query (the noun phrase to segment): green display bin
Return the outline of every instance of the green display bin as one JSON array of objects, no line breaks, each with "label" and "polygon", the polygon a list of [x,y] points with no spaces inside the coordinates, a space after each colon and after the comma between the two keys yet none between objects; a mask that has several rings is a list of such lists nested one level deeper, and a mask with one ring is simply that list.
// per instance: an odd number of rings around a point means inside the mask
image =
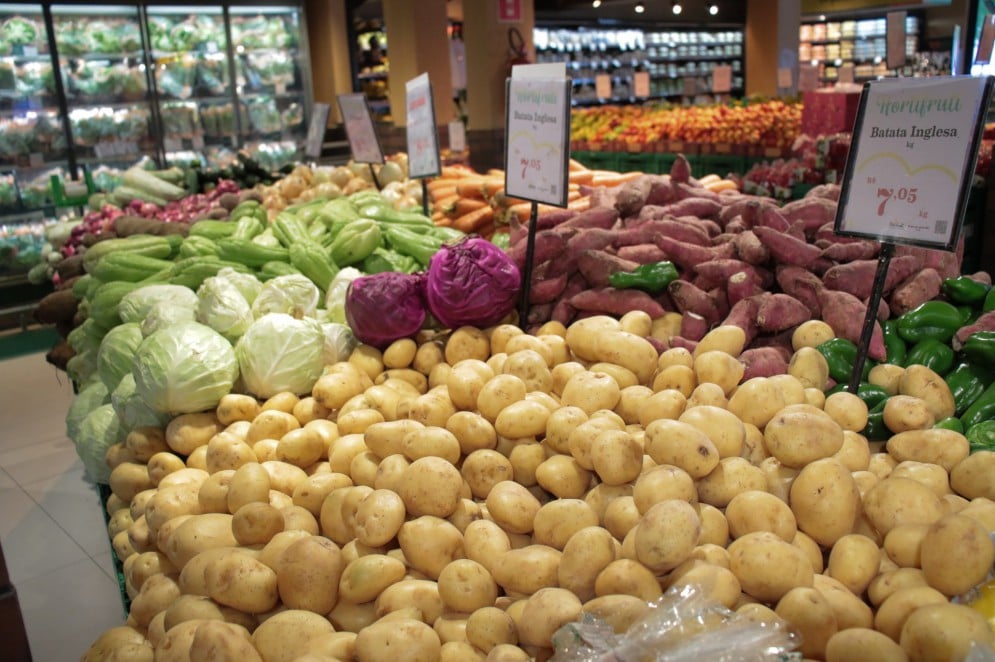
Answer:
[{"label": "green display bin", "polygon": [[699,155],[692,163],[692,174],[696,177],[701,177],[713,173],[723,177],[730,173],[741,174],[746,171],[746,162],[744,157],[740,155],[728,154],[709,154],[707,155]]},{"label": "green display bin", "polygon": [[572,158],[591,169],[618,171],[618,153],[614,152],[600,151],[579,151],[571,154]]}]

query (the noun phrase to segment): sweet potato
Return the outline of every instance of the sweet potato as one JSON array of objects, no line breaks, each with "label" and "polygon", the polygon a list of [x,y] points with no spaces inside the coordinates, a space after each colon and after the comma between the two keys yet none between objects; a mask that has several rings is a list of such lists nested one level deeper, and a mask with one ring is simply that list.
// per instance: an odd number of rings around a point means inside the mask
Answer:
[{"label": "sweet potato", "polygon": [[[567,245],[567,239],[561,234],[553,230],[536,231],[533,260],[533,264],[538,264],[563,255]],[[525,264],[527,249],[527,240],[522,240],[510,247],[508,251],[509,256],[521,267]]]},{"label": "sweet potato", "polygon": [[692,216],[703,219],[710,219],[716,217],[721,210],[723,206],[716,200],[698,197],[684,199],[666,206],[667,212],[673,216],[677,217],[682,216]]},{"label": "sweet potato", "polygon": [[748,230],[748,226],[741,215],[736,215],[724,225],[725,231],[729,233],[738,234]]},{"label": "sweet potato", "polygon": [[759,209],[753,225],[765,227],[780,232],[787,232],[790,226],[790,224],[778,209],[772,206],[766,206]]},{"label": "sweet potato", "polygon": [[756,267],[746,262],[732,258],[717,259],[706,262],[702,262],[693,266],[692,271],[703,279],[698,285],[706,290],[718,287],[727,282],[732,275],[738,272],[747,272],[753,274],[757,282],[763,287],[767,287],[773,283],[773,275],[767,270],[761,267]]},{"label": "sweet potato", "polygon": [[537,216],[536,227],[537,231],[541,230],[550,229],[559,225],[571,219],[578,214],[575,210],[568,209],[555,209],[542,211]]},{"label": "sweet potato", "polygon": [[568,220],[562,223],[557,227],[596,228],[608,229],[612,228],[619,217],[618,211],[613,207],[608,207],[600,206],[596,207],[592,204],[590,209],[578,213]]},{"label": "sweet potato", "polygon": [[721,323],[723,325],[733,325],[742,328],[746,336],[746,346],[750,344],[757,335],[759,331],[756,321],[756,317],[760,306],[765,298],[772,295],[766,292],[761,292],[756,295],[744,298],[733,304],[729,312]]},{"label": "sweet potato", "polygon": [[573,321],[577,311],[570,303],[570,299],[575,295],[583,291],[587,288],[587,284],[583,277],[578,273],[574,273],[569,278],[567,284],[558,301],[555,305],[551,314],[551,320],[558,321],[566,325]]},{"label": "sweet potato", "polygon": [[578,256],[587,250],[600,250],[613,246],[618,236],[618,231],[598,228],[589,228],[580,230],[575,234],[569,238],[566,244],[566,253]]},{"label": "sweet potato", "polygon": [[938,296],[940,292],[943,280],[934,268],[925,268],[908,278],[894,289],[889,299],[890,310],[892,315],[898,316]]},{"label": "sweet potato", "polygon": [[695,216],[675,216],[672,220],[682,223],[688,224],[699,229],[704,230],[709,237],[713,239],[723,232],[723,228],[715,221],[710,219],[702,218]]},{"label": "sweet potato", "polygon": [[806,228],[810,228],[809,232],[813,233],[824,224],[835,219],[837,208],[837,202],[826,198],[813,196],[790,202],[782,207],[782,212],[786,220],[790,223],[800,219],[804,220]]},{"label": "sweet potato", "polygon": [[[822,313],[822,318],[833,330],[836,336],[848,339],[852,342],[859,344],[866,311],[866,306],[861,300],[849,293],[842,291],[823,288],[818,292]],[[873,334],[868,351],[868,356],[875,360],[884,360],[885,352],[882,329],[879,322],[875,321]]]},{"label": "sweet potato", "polygon": [[841,186],[838,184],[824,184],[813,187],[805,195],[806,198],[823,198],[834,201],[838,201],[841,193]]},{"label": "sweet potato", "polygon": [[754,265],[760,265],[766,263],[770,257],[770,253],[766,246],[762,243],[752,230],[745,230],[737,234],[733,242],[734,248],[739,259],[747,263]]},{"label": "sweet potato", "polygon": [[578,270],[592,287],[607,287],[609,283],[609,276],[613,273],[623,271],[630,271],[638,267],[639,263],[623,259],[617,256],[602,250],[586,250],[577,257],[577,266]]},{"label": "sweet potato", "polygon": [[653,184],[653,176],[649,175],[642,175],[624,184],[618,194],[615,203],[615,208],[622,217],[627,217],[636,215],[646,203],[649,194]]},{"label": "sweet potato", "polygon": [[974,333],[980,331],[995,331],[995,311],[990,311],[981,315],[973,324],[963,327],[956,332],[952,342],[953,346],[956,350],[960,350],[969,337]]},{"label": "sweet potato", "polygon": [[709,330],[710,326],[707,320],[703,317],[697,314],[690,312],[682,313],[680,328],[680,336],[690,340],[700,341]]},{"label": "sweet potato", "polygon": [[[856,260],[848,263],[836,265],[826,271],[822,279],[825,286],[830,289],[847,292],[861,299],[867,299],[871,294],[878,263],[877,260]],[[893,258],[890,263],[884,287],[884,294],[887,294],[912,275],[919,269],[918,262],[914,256],[902,256]]]},{"label": "sweet potato", "polygon": [[721,244],[716,246],[704,247],[678,241],[666,236],[660,236],[655,243],[668,255],[669,259],[683,269],[690,270],[696,265],[708,261],[733,257],[735,250],[732,244]]},{"label": "sweet potato", "polygon": [[677,183],[674,187],[676,191],[676,196],[678,200],[693,198],[707,199],[721,204],[721,200],[718,194],[699,185],[695,185],[690,183]]},{"label": "sweet potato", "polygon": [[776,333],[795,327],[811,319],[811,312],[805,304],[789,295],[781,293],[775,293],[765,298],[759,307],[756,320],[759,327],[762,331]]},{"label": "sweet potato", "polygon": [[740,271],[735,273],[729,277],[726,286],[726,294],[727,300],[730,306],[734,306],[741,300],[756,295],[766,290],[760,283],[760,279],[755,272]]},{"label": "sweet potato", "polygon": [[698,344],[698,341],[692,340],[678,335],[676,336],[672,336],[668,341],[669,346],[672,348],[682,348],[687,350],[693,354]]},{"label": "sweet potato", "polygon": [[773,259],[780,264],[799,266],[809,266],[820,257],[821,249],[806,242],[764,226],[757,226],[752,229],[757,237],[769,250]]},{"label": "sweet potato", "polygon": [[568,280],[568,275],[564,273],[552,278],[547,278],[540,280],[533,279],[529,294],[529,300],[530,304],[543,304],[553,302],[559,297],[566,287]]},{"label": "sweet potato", "polygon": [[621,316],[630,311],[635,310],[643,311],[652,318],[658,318],[666,312],[661,305],[645,292],[638,290],[606,288],[584,290],[570,298],[569,305],[580,311]]},{"label": "sweet potato", "polygon": [[751,348],[768,348],[777,351],[785,361],[789,361],[793,353],[792,341],[791,340],[794,330],[789,330],[774,334],[760,334],[754,338]]},{"label": "sweet potato", "polygon": [[779,349],[769,346],[748,348],[739,355],[739,360],[745,367],[743,381],[756,377],[768,377],[787,373],[788,363]]},{"label": "sweet potato", "polygon": [[594,209],[601,208],[613,209],[615,205],[620,187],[592,186],[581,186],[580,191],[583,195],[588,195],[590,198],[590,208]]},{"label": "sweet potato", "polygon": [[635,262],[639,264],[645,264],[662,261],[668,259],[667,255],[660,247],[655,244],[639,244],[630,246],[623,246],[619,248],[617,253],[618,257]]},{"label": "sweet potato", "polygon": [[742,216],[747,223],[748,227],[751,227],[764,207],[769,206],[774,206],[775,204],[771,199],[748,195],[742,195],[731,202],[727,202],[725,207],[720,213],[717,220],[723,225],[729,222],[736,216]]},{"label": "sweet potato", "polygon": [[803,303],[809,310],[813,316],[817,317],[821,315],[821,304],[818,297],[818,292],[825,287],[820,278],[802,267],[787,265],[776,268],[776,279],[782,291]]},{"label": "sweet potato", "polygon": [[537,304],[530,304],[527,316],[527,323],[531,325],[540,325],[549,321],[555,304],[551,302]]},{"label": "sweet potato", "polygon": [[806,235],[806,230],[803,221],[796,221],[791,224],[785,232],[789,235],[803,241],[808,241],[808,237]]},{"label": "sweet potato", "polygon": [[630,217],[624,220],[625,226],[635,226],[651,220],[657,220],[669,217],[666,205],[650,204],[645,204],[636,217]]},{"label": "sweet potato", "polygon": [[689,163],[683,154],[678,154],[670,170],[670,177],[673,183],[685,183],[691,180],[691,169]]},{"label": "sweet potato", "polygon": [[852,237],[844,235],[836,234],[834,222],[828,222],[816,230],[814,236],[814,240],[825,240],[829,243],[860,243],[868,240],[857,237]]},{"label": "sweet potato", "polygon": [[717,323],[721,318],[718,307],[714,299],[704,290],[685,280],[676,280],[669,284],[667,290],[678,311],[682,313],[692,312],[701,316],[711,325]]},{"label": "sweet potato", "polygon": [[675,220],[649,220],[635,227],[619,231],[616,246],[634,245],[655,242],[659,236],[666,236],[682,242],[703,246],[710,246],[712,241],[705,229],[699,225]]},{"label": "sweet potato", "polygon": [[649,192],[646,199],[646,205],[658,206],[665,205],[676,200],[676,195],[673,183],[669,177],[664,176],[654,178],[651,184]]},{"label": "sweet potato", "polygon": [[970,278],[978,282],[989,285],[992,285],[992,277],[990,273],[985,271],[980,271],[969,275]]},{"label": "sweet potato", "polygon": [[933,267],[944,279],[959,276],[961,271],[961,260],[956,253],[937,249],[932,249],[914,246],[898,245],[895,249],[895,258],[906,256],[912,256],[918,258],[921,263],[920,268]]},{"label": "sweet potato", "polygon": [[822,250],[822,257],[838,262],[850,262],[856,260],[860,260],[873,259],[877,257],[880,251],[880,245],[878,242],[869,240],[861,240],[852,242],[832,242]]}]

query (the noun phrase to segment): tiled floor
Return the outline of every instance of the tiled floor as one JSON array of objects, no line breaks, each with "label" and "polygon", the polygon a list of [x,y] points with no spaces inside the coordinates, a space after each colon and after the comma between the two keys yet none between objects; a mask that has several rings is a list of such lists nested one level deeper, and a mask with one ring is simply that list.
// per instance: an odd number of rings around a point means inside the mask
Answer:
[{"label": "tiled floor", "polygon": [[86,480],[72,442],[65,437],[64,418],[74,395],[67,378],[46,363],[41,353],[0,362],[0,539],[11,579],[16,589],[35,662],[57,662],[78,660],[100,633],[125,621],[96,486]]}]

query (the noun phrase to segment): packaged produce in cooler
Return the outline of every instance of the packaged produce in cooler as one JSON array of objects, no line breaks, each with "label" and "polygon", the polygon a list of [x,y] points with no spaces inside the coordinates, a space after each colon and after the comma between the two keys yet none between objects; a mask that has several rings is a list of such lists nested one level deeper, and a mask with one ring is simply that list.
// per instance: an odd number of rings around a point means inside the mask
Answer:
[{"label": "packaged produce in cooler", "polygon": [[9,173],[0,174],[0,210],[16,208],[18,202],[18,197],[16,181],[14,175]]},{"label": "packaged produce in cooler", "polygon": [[17,83],[17,78],[15,66],[13,60],[0,60],[0,91],[13,91]]},{"label": "packaged produce in cooler", "polygon": [[178,53],[210,48],[210,44],[217,46],[223,41],[224,30],[217,19],[212,16],[195,14],[177,21],[178,17],[156,16],[149,16],[149,30],[152,47],[158,51]]},{"label": "packaged produce in cooler", "polygon": [[43,28],[33,20],[16,14],[4,21],[0,28],[0,34],[10,47],[22,47],[36,46],[43,41]]},{"label": "packaged produce in cooler", "polygon": [[282,52],[274,51],[268,51],[257,53],[250,53],[246,58],[247,79],[251,81],[258,81],[258,85],[288,87],[294,84],[295,74],[295,66],[293,58]]},{"label": "packaged produce in cooler", "polygon": [[245,103],[247,110],[251,127],[255,132],[263,134],[277,133],[281,131],[282,127],[282,123],[280,113],[277,108],[275,100],[269,97],[261,97],[249,100]]},{"label": "packaged produce in cooler", "polygon": [[[35,96],[43,94],[54,94],[55,90],[53,70],[52,65],[47,62],[27,62],[17,68],[15,89],[19,95],[30,96]],[[0,89],[5,86],[0,82]]]},{"label": "packaged produce in cooler", "polygon": [[277,16],[268,17],[257,15],[232,22],[232,36],[234,44],[245,49],[284,48],[292,48],[297,46],[296,30],[288,30],[282,18]]},{"label": "packaged produce in cooler", "polygon": [[301,126],[303,122],[303,108],[297,102],[291,104],[281,112],[281,119],[283,124],[284,130],[292,130]]},{"label": "packaged produce in cooler", "polygon": [[196,87],[211,95],[224,95],[228,86],[228,70],[227,63],[224,57],[220,55],[208,55],[198,60],[196,71]]},{"label": "packaged produce in cooler", "polygon": [[189,54],[185,54],[160,65],[156,70],[156,81],[159,92],[164,96],[180,99],[188,99],[193,93],[193,89],[197,79],[198,58]]},{"label": "packaged produce in cooler", "polygon": [[200,126],[200,119],[196,104],[179,102],[169,102],[162,105],[160,112],[165,137],[171,139],[191,138],[195,135],[201,133]]}]

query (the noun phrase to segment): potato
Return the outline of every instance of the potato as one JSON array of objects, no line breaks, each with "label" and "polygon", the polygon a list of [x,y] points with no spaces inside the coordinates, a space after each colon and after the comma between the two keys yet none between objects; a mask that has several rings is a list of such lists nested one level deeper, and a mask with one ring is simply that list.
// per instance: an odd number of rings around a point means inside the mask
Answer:
[{"label": "potato", "polygon": [[209,662],[225,655],[248,662],[262,662],[262,658],[254,646],[251,635],[245,627],[239,624],[216,621],[208,621],[196,628],[190,647],[190,662]]},{"label": "potato", "polygon": [[[112,493],[125,502],[132,502],[139,493],[152,488],[153,484],[146,465],[135,462],[124,462],[115,467],[110,473],[109,484]],[[144,506],[140,509],[144,512]]]},{"label": "potato", "polygon": [[201,512],[198,497],[199,486],[186,484],[159,489],[149,500],[145,509],[145,517],[147,525],[153,533],[158,531],[168,520],[181,515],[195,515]]},{"label": "potato", "polygon": [[130,431],[126,437],[124,443],[127,448],[132,453],[134,462],[145,462],[156,453],[171,450],[166,443],[164,431],[158,428],[150,427],[139,427]]},{"label": "potato", "polygon": [[161,574],[157,574],[149,577],[144,581],[138,593],[132,601],[129,614],[139,627],[146,627],[154,616],[160,612],[165,611],[181,594],[180,588],[175,577]]},{"label": "potato", "polygon": [[418,346],[411,367],[424,375],[428,376],[434,366],[444,361],[444,357],[442,349],[442,344],[438,342],[426,342]]},{"label": "potato", "polygon": [[239,545],[248,546],[267,543],[276,534],[284,530],[285,526],[284,516],[278,509],[267,503],[253,502],[240,507],[232,516],[232,532]]},{"label": "potato", "polygon": [[697,497],[694,483],[690,475],[679,468],[671,465],[658,465],[644,472],[640,475],[632,489],[632,496],[636,507],[641,514],[645,514],[655,504],[672,499],[680,500],[689,503],[695,503]]},{"label": "potato", "polygon": [[316,420],[320,421],[327,420],[327,418],[332,412],[326,407],[317,402],[313,397],[309,396],[300,399],[291,412],[294,417],[304,426],[309,423]]},{"label": "potato", "polygon": [[184,662],[190,659],[193,640],[198,629],[203,625],[211,621],[194,620],[181,623],[168,632],[163,632],[160,640],[156,634],[157,641],[155,648],[154,658],[162,662]]},{"label": "potato", "polygon": [[696,357],[708,351],[720,351],[737,358],[744,349],[746,342],[746,335],[744,330],[736,325],[721,325],[713,328],[699,341],[692,355]]},{"label": "potato", "polygon": [[646,428],[654,421],[662,419],[675,420],[682,414],[687,405],[687,397],[678,390],[669,389],[653,393],[649,398],[642,402],[641,409],[639,413],[639,424]]},{"label": "potato", "polygon": [[699,541],[701,532],[701,521],[695,508],[685,501],[677,499],[668,499],[656,503],[645,511],[635,530],[635,549],[637,560],[657,574],[671,570],[686,560]]},{"label": "potato", "polygon": [[597,526],[599,522],[598,516],[591,506],[581,499],[558,499],[542,505],[536,513],[533,524],[533,541],[538,544],[543,544],[562,550],[570,538],[578,531],[587,527]]},{"label": "potato", "polygon": [[582,600],[589,600],[595,596],[595,582],[600,572],[610,563],[616,559],[615,543],[608,531],[598,526],[588,526],[575,532],[562,548],[563,553],[557,570],[559,586],[570,590]]},{"label": "potato", "polygon": [[951,485],[956,493],[968,499],[973,499],[981,497],[995,500],[995,483],[990,479],[995,473],[995,451],[986,451],[982,450],[974,453],[957,463],[951,469]]},{"label": "potato", "polygon": [[443,518],[449,516],[457,507],[463,485],[463,480],[458,469],[451,463],[439,457],[423,457],[412,462],[404,471],[401,478],[399,494],[403,500],[407,512],[413,516],[432,515]]},{"label": "potato", "polygon": [[976,521],[965,515],[955,514],[946,516],[931,525],[922,541],[921,556],[921,565],[926,580],[930,586],[949,596],[961,595],[985,579],[995,562],[995,547],[986,529]]},{"label": "potato", "polygon": [[777,603],[775,613],[785,619],[801,636],[800,652],[807,658],[823,658],[828,640],[839,630],[835,614],[827,599],[816,588],[806,587],[796,587],[787,592]]},{"label": "potato", "polygon": [[331,658],[348,659],[354,659],[356,633],[344,631],[312,637],[309,642],[309,654],[319,656],[323,659]]},{"label": "potato", "polygon": [[276,410],[288,413],[292,413],[295,406],[299,403],[300,399],[295,393],[286,392],[277,393],[271,396],[264,401],[261,406],[261,411],[272,410]]},{"label": "potato", "polygon": [[416,609],[421,615],[423,622],[434,622],[444,611],[444,604],[439,594],[437,583],[431,580],[417,579],[405,579],[389,586],[382,592],[374,602],[374,613],[376,617],[382,618],[387,615],[404,610]]},{"label": "potato", "polygon": [[860,495],[851,473],[835,459],[829,458],[815,461],[802,468],[790,487],[789,502],[796,518],[799,528],[821,545],[829,548],[840,538],[853,531],[860,509]]},{"label": "potato", "polygon": [[727,408],[728,404],[728,400],[721,386],[709,382],[699,383],[693,390],[687,400],[686,410],[700,406],[711,406],[723,410]]},{"label": "potato", "polygon": [[550,415],[550,410],[542,404],[533,400],[524,399],[510,404],[501,410],[494,421],[494,428],[498,435],[511,439],[537,436],[542,434],[546,431],[547,421]]},{"label": "potato", "polygon": [[[969,445],[965,436],[953,430],[935,429],[907,431],[894,435],[888,440],[887,447],[888,453],[899,462],[907,460],[940,465],[950,473],[957,464],[969,455]],[[893,396],[889,402],[897,396]]]},{"label": "potato", "polygon": [[638,377],[630,370],[622,366],[605,362],[592,363],[588,368],[588,372],[608,374],[622,390],[636,386],[640,386],[647,389],[652,393],[652,389],[639,383]]},{"label": "potato", "polygon": [[910,615],[921,607],[931,604],[947,604],[947,599],[942,593],[928,586],[910,586],[897,589],[880,604],[875,615],[875,629],[888,636],[895,641],[899,641],[905,621]]},{"label": "potato", "polygon": [[235,547],[237,543],[231,528],[232,516],[228,514],[211,513],[192,516],[177,528],[169,538],[169,543],[163,551],[176,568],[183,568],[189,560],[202,551],[217,547]]},{"label": "potato", "polygon": [[323,375],[317,380],[312,390],[312,395],[316,402],[331,411],[338,411],[352,398],[362,393],[366,387],[362,374],[356,369],[347,370],[343,369]]},{"label": "potato", "polygon": [[220,554],[206,563],[204,570],[205,587],[210,597],[219,603],[247,613],[260,613],[270,611],[276,604],[279,599],[277,574],[268,566],[259,561],[245,551],[233,549],[226,554]]},{"label": "potato", "polygon": [[590,457],[594,470],[603,484],[619,485],[631,482],[637,478],[643,469],[643,448],[639,441],[626,431],[605,431],[594,438],[590,450]]},{"label": "potato", "polygon": [[937,421],[954,415],[956,408],[952,394],[943,377],[924,365],[909,365],[904,371],[899,380],[898,387],[899,394],[918,398],[924,401],[933,417]]},{"label": "potato", "polygon": [[596,411],[603,409],[614,409],[621,397],[621,390],[617,381],[605,372],[582,371],[575,374],[565,383],[561,397],[561,403],[565,406],[573,406],[579,408],[589,415]]},{"label": "potato", "polygon": [[589,600],[583,604],[583,613],[595,616],[607,622],[612,628],[616,634],[624,634],[630,627],[650,610],[650,606],[643,600],[637,597],[629,595],[606,595]]},{"label": "potato", "polygon": [[765,491],[753,490],[737,494],[727,505],[725,513],[731,535],[736,538],[754,531],[766,531],[776,534],[785,541],[792,542],[797,532],[797,526],[794,514],[785,502],[776,496]]},{"label": "potato", "polygon": [[222,431],[222,424],[213,412],[183,414],[172,419],[166,428],[165,439],[168,446],[177,454],[187,456],[197,448],[207,444],[214,435]]},{"label": "potato", "polygon": [[763,430],[767,424],[785,405],[784,396],[776,384],[765,377],[754,377],[739,385],[729,398],[728,409],[738,417],[742,422],[752,424]]},{"label": "potato", "polygon": [[652,390],[657,393],[672,390],[676,391],[686,398],[690,396],[698,384],[697,378],[693,368],[682,365],[672,365],[659,370],[653,379]]},{"label": "potato", "polygon": [[825,658],[827,662],[905,662],[908,658],[900,646],[885,635],[870,628],[851,628],[844,630],[840,630],[830,638],[825,647]]},{"label": "potato", "polygon": [[438,577],[438,586],[439,594],[447,608],[459,612],[471,613],[478,609],[493,605],[498,595],[498,587],[490,573],[482,564],[470,559],[456,559],[445,565]]},{"label": "potato", "polygon": [[814,348],[826,341],[835,337],[835,333],[832,328],[826,323],[820,320],[813,319],[802,323],[792,332],[791,340],[793,349],[797,352],[800,348]]},{"label": "potato", "polygon": [[334,632],[334,627],[323,615],[300,609],[288,609],[268,618],[259,625],[252,634],[252,643],[262,656],[264,660],[278,662],[292,662],[307,653],[312,641]]},{"label": "potato", "polygon": [[534,519],[541,506],[537,498],[523,486],[513,481],[501,481],[493,486],[486,499],[487,510],[490,515],[502,528],[510,533],[530,533],[533,529]]},{"label": "potato", "polygon": [[902,568],[919,568],[921,564],[921,552],[923,539],[930,528],[928,524],[914,523],[897,525],[890,530],[884,538],[884,549],[889,558],[897,565]]},{"label": "potato", "polygon": [[568,455],[554,455],[541,463],[536,469],[536,480],[543,489],[560,498],[579,498],[584,496],[587,492],[592,478],[593,472],[582,467],[576,459]]},{"label": "potato", "polygon": [[815,407],[821,409],[824,407],[826,396],[822,389],[812,387],[804,388],[804,403]]},{"label": "potato", "polygon": [[206,459],[208,473],[212,474],[225,469],[235,469],[250,462],[259,462],[251,446],[243,440],[230,432],[222,432],[212,437],[208,443]]},{"label": "potato", "polygon": [[479,563],[493,574],[494,569],[501,554],[511,549],[511,543],[508,535],[496,522],[481,519],[470,523],[463,532],[463,544],[466,557]]},{"label": "potato", "polygon": [[447,364],[454,365],[460,361],[467,359],[485,360],[491,354],[490,341],[482,330],[467,326],[463,326],[453,331],[445,345],[444,353]]},{"label": "potato", "polygon": [[817,388],[821,393],[825,388],[829,378],[828,363],[823,354],[812,346],[803,346],[795,349],[788,365],[788,373],[800,381],[805,388]]},{"label": "potato", "polygon": [[[610,363],[624,367],[634,373],[641,384],[648,385],[656,368],[655,362],[658,358],[658,352],[650,342],[641,336],[623,331],[609,331],[597,335],[594,360]],[[567,342],[571,343],[568,337]]]},{"label": "potato", "polygon": [[924,662],[928,660],[961,660],[966,658],[970,652],[978,647],[984,648],[995,645],[995,635],[983,615],[978,611],[962,604],[929,604],[916,609],[906,620],[900,633],[900,644],[911,662]]},{"label": "potato", "polygon": [[966,504],[959,512],[959,513],[972,518],[980,523],[990,531],[995,531],[995,503],[984,497],[977,497]]},{"label": "potato", "polygon": [[486,382],[480,390],[477,400],[477,411],[490,422],[494,423],[499,413],[506,407],[511,404],[525,399],[528,390],[524,381],[515,375],[507,374],[497,374]]},{"label": "potato", "polygon": [[615,595],[630,595],[641,599],[650,602],[659,598],[663,592],[659,582],[653,572],[643,564],[636,560],[628,558],[618,558],[607,565],[599,572],[595,580],[594,589],[597,596]]},{"label": "potato", "polygon": [[838,629],[842,630],[850,628],[862,627],[869,628],[873,627],[873,613],[870,607],[858,596],[849,591],[840,581],[826,575],[817,573],[813,577],[813,586],[829,603],[835,615]]},{"label": "potato", "polygon": [[316,517],[320,517],[321,506],[324,500],[332,491],[341,487],[347,487],[353,484],[351,478],[345,474],[330,472],[328,473],[316,474],[309,476],[297,485],[292,495],[293,503],[306,509]]},{"label": "potato", "polygon": [[505,591],[530,595],[542,588],[557,586],[558,566],[562,556],[560,551],[544,545],[533,544],[501,553],[490,570],[495,580]]},{"label": "potato", "polygon": [[358,604],[374,600],[389,586],[403,579],[407,570],[403,562],[386,555],[380,554],[368,554],[357,558],[349,562],[342,571],[339,581],[338,594],[342,599]]},{"label": "potato", "polygon": [[522,612],[522,619],[518,630],[521,644],[551,648],[553,634],[562,626],[578,619],[582,609],[581,601],[572,593],[564,588],[550,587],[541,589],[528,598]]},{"label": "potato", "polygon": [[682,587],[694,587],[702,591],[708,599],[731,609],[736,605],[742,593],[739,581],[731,571],[726,567],[716,565],[703,561],[690,559],[670,573],[668,590],[678,590]]},{"label": "potato", "polygon": [[150,480],[153,486],[159,486],[164,479],[171,474],[177,472],[186,468],[184,461],[178,456],[172,452],[167,451],[154,454],[148,461],[146,466]]},{"label": "potato", "polygon": [[505,611],[493,606],[487,606],[475,610],[467,617],[466,632],[467,641],[476,648],[487,653],[500,644],[515,645],[518,641],[518,637],[514,622]]},{"label": "potato", "polygon": [[939,497],[926,486],[908,478],[890,477],[877,483],[866,493],[863,499],[864,511],[872,524],[882,535],[886,535],[895,526],[905,523],[931,524],[942,517],[942,506]]},{"label": "potato", "polygon": [[866,427],[868,410],[867,405],[856,394],[845,391],[841,391],[832,394],[827,397],[822,409],[845,431],[859,432]]},{"label": "potato", "polygon": [[335,543],[320,536],[311,536],[292,542],[276,559],[279,597],[289,609],[304,609],[318,613],[326,613],[333,608],[338,597],[338,587],[344,564],[341,551]]},{"label": "potato", "polygon": [[531,348],[520,349],[516,346],[514,351],[508,353],[507,357],[501,366],[501,373],[518,376],[526,384],[527,390],[548,393],[552,390],[554,381],[550,369],[552,361],[552,353],[548,346],[531,336],[524,335],[520,338],[528,338],[536,344]]},{"label": "potato", "polygon": [[923,430],[931,428],[936,420],[925,400],[916,397],[904,395],[896,395],[889,397],[884,406],[883,415],[885,424],[892,432],[899,433],[914,430]]},{"label": "potato", "polygon": [[714,383],[721,387],[723,391],[727,396],[731,394],[743,378],[745,367],[737,358],[723,351],[713,350],[695,355],[693,369],[697,383]]},{"label": "potato", "polygon": [[881,551],[873,540],[858,534],[847,534],[838,539],[833,545],[829,555],[826,574],[839,581],[855,595],[861,595],[878,572],[881,560]]},{"label": "potato", "polygon": [[882,363],[874,366],[870,371],[868,377],[868,382],[884,389],[890,396],[898,394],[900,381],[906,369],[898,365]]},{"label": "potato", "polygon": [[389,369],[400,368],[408,368],[414,360],[418,347],[415,341],[409,338],[404,338],[392,342],[383,352],[382,360],[385,368]]},{"label": "potato", "polygon": [[105,630],[90,646],[81,658],[81,662],[123,662],[127,661],[142,662],[153,662],[153,647],[140,632],[134,628],[121,625]]},{"label": "potato", "polygon": [[767,424],[764,430],[765,443],[769,452],[786,466],[800,468],[820,459],[830,457],[843,446],[843,431],[839,424],[826,413],[808,405],[802,404],[788,406],[779,411]]},{"label": "potato", "polygon": [[291,496],[298,485],[307,479],[307,473],[301,468],[285,462],[274,460],[261,462],[261,465],[268,474],[269,478],[270,489],[283,493],[284,495]]},{"label": "potato", "polygon": [[397,536],[398,542],[408,565],[415,570],[432,579],[437,579],[443,568],[451,561],[463,557],[463,536],[455,526],[446,520],[427,515],[408,520],[402,525]]},{"label": "potato", "polygon": [[475,409],[480,390],[488,380],[494,377],[494,371],[485,363],[477,359],[467,359],[454,365],[448,375],[446,382],[451,400],[456,407],[461,410],[471,410]]},{"label": "potato", "polygon": [[624,429],[624,422],[611,412],[604,410],[598,410],[606,412],[605,416],[596,416],[576,426],[570,433],[567,443],[570,455],[582,466],[589,471],[594,469],[591,451],[595,439],[605,431],[619,431]]},{"label": "potato", "polygon": [[912,479],[926,486],[942,499],[946,495],[951,494],[948,473],[939,465],[907,460],[898,464],[893,470],[889,477],[895,478],[900,477]]},{"label": "potato", "polygon": [[689,424],[705,433],[715,446],[720,458],[740,456],[741,455],[746,432],[743,423],[732,413],[725,409],[711,405],[688,406],[677,421]]},{"label": "potato", "polygon": [[738,457],[729,457],[721,460],[714,470],[699,480],[697,487],[698,498],[704,503],[720,508],[724,507],[738,494],[752,490],[762,490],[766,488],[766,477],[761,469],[750,464],[746,459]]},{"label": "potato", "polygon": [[802,550],[782,540],[774,534],[765,532],[753,532],[738,538],[729,545],[730,569],[740,582],[744,592],[758,600],[766,602],[775,602],[779,600],[793,588],[813,586],[813,573],[811,562]]}]

